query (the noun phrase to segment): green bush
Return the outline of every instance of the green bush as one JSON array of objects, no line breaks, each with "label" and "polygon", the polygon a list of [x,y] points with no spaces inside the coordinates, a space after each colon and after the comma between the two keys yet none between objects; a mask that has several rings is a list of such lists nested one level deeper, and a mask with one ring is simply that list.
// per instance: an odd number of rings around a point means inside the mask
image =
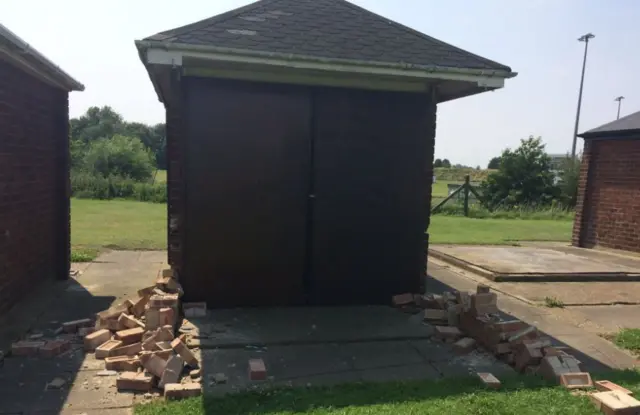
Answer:
[{"label": "green bush", "polygon": [[[91,142],[86,145],[82,159],[77,168],[89,172],[93,175],[107,178],[111,176],[125,177],[130,178],[138,182],[147,181],[152,177],[154,169],[153,157],[151,153],[144,145],[140,139],[121,135],[114,135],[113,137],[100,139]],[[71,149],[77,152],[77,149]]]},{"label": "green bush", "polygon": [[100,199],[104,200],[117,198],[159,203],[167,203],[167,194],[166,183],[154,184],[147,182],[139,182],[126,177],[112,175],[105,177],[82,171],[76,171],[71,173],[71,180],[72,196],[79,198]]}]

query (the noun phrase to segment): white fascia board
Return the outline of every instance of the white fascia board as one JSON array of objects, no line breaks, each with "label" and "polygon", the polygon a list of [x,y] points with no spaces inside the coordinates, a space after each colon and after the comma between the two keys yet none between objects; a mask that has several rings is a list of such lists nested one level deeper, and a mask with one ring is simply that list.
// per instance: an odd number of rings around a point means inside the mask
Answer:
[{"label": "white fascia board", "polygon": [[368,75],[382,75],[403,78],[422,79],[426,80],[431,79],[457,81],[474,83],[479,87],[495,89],[503,87],[505,77],[494,75],[480,75],[456,71],[438,70],[404,69],[378,66],[354,65],[335,63],[312,62],[301,60],[272,58],[272,57],[241,56],[236,54],[230,54],[211,52],[171,50],[156,48],[150,48],[145,51],[148,64],[182,66],[185,58],[189,58],[232,63],[269,65],[277,67],[335,72]]}]

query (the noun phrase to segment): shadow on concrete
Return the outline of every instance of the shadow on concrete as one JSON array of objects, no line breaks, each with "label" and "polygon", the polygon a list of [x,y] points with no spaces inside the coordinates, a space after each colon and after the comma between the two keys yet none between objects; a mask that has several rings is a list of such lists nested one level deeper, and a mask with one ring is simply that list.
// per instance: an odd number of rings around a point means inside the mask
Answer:
[{"label": "shadow on concrete", "polygon": [[[8,355],[0,369],[0,414],[11,413],[23,413],[56,414],[60,413],[71,394],[84,393],[78,389],[83,384],[77,380],[84,363],[84,354],[82,350],[82,341],[79,337],[73,340],[70,350],[56,357],[49,359],[37,357],[20,357]],[[35,334],[42,334],[40,341],[56,338],[55,331],[63,322],[90,317],[96,313],[109,307],[116,298],[112,296],[94,296],[74,278],[65,281],[50,282],[34,288],[32,294],[13,307],[0,322],[0,346],[4,351],[9,350],[12,342],[23,339]],[[65,383],[60,389],[47,389],[47,384],[56,378],[64,379]],[[90,393],[79,399],[90,401],[92,397]],[[74,408],[81,413],[83,408]]]}]

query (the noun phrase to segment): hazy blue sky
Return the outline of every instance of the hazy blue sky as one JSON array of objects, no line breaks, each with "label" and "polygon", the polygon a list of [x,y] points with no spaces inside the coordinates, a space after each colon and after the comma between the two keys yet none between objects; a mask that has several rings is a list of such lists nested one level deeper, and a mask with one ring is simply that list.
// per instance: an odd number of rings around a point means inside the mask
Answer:
[{"label": "hazy blue sky", "polygon": [[[570,149],[584,45],[576,39],[589,30],[597,36],[590,44],[580,132],[614,119],[616,114],[615,96],[624,95],[622,114],[640,111],[640,0],[452,0],[442,1],[420,0],[353,0],[359,5],[447,42],[512,67],[520,75],[508,81],[504,89],[446,103],[439,107],[435,157],[449,158],[452,162],[483,166],[505,147],[517,145],[520,138],[530,135],[541,135],[551,153],[563,153]],[[250,3],[245,0],[114,0],[105,3],[82,0],[0,0],[0,18],[2,23],[86,85],[86,92],[71,94],[71,116],[77,116],[93,105],[111,105],[129,120],[151,123],[164,121],[164,109],[157,99],[133,43],[137,39],[198,20]]]}]

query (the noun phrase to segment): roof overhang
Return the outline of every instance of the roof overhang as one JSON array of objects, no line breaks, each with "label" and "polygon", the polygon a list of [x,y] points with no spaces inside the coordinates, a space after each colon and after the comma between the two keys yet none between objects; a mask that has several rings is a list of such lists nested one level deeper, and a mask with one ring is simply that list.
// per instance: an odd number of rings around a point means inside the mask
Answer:
[{"label": "roof overhang", "polygon": [[629,129],[627,130],[608,131],[602,132],[600,131],[591,133],[587,132],[577,135],[586,140],[613,140],[636,139],[640,139],[640,129]]},{"label": "roof overhang", "polygon": [[212,77],[253,81],[292,83],[308,85],[347,87],[415,92],[425,92],[436,86],[438,103],[491,90],[502,88],[506,79],[516,76],[516,73],[502,70],[487,70],[441,67],[430,67],[418,65],[322,58],[289,54],[283,54],[195,45],[178,44],[152,40],[136,41],[140,57],[148,71],[160,100],[164,103],[168,86],[169,68],[180,68],[183,75]]},{"label": "roof overhang", "polygon": [[4,60],[9,62],[29,73],[33,76],[52,86],[68,91],[83,91],[85,87],[40,53],[0,23],[0,60]]}]

